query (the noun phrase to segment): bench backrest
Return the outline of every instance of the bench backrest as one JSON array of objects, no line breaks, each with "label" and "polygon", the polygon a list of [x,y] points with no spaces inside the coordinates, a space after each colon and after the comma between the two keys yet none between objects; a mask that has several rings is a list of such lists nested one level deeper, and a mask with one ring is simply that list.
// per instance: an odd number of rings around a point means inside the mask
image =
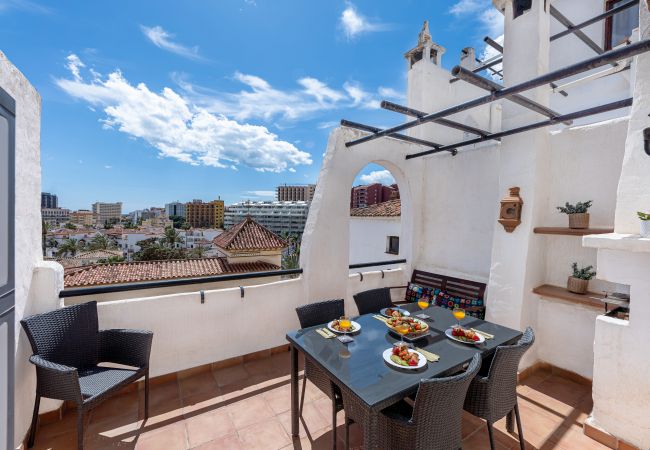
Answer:
[{"label": "bench backrest", "polygon": [[418,270],[414,270],[412,275],[411,282],[425,287],[438,288],[446,292],[450,295],[470,299],[476,299],[474,298],[484,299],[485,294],[486,284],[478,282]]}]

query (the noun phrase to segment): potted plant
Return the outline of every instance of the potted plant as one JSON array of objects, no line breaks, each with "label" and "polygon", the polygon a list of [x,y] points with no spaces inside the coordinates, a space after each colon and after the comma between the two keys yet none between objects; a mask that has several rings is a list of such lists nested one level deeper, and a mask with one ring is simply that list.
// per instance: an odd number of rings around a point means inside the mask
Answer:
[{"label": "potted plant", "polygon": [[578,294],[586,294],[588,290],[588,286],[589,280],[593,278],[596,274],[591,265],[578,269],[578,265],[575,261],[572,265],[573,275],[568,278],[567,289],[571,292]]},{"label": "potted plant", "polygon": [[650,213],[637,212],[637,214],[640,220],[640,233],[641,237],[648,238],[650,237]]},{"label": "potted plant", "polygon": [[592,205],[592,201],[590,200],[585,202],[579,202],[574,205],[572,205],[567,202],[564,207],[558,206],[557,208],[560,212],[568,215],[569,219],[569,228],[574,229],[585,229],[589,227],[589,215],[587,211]]}]

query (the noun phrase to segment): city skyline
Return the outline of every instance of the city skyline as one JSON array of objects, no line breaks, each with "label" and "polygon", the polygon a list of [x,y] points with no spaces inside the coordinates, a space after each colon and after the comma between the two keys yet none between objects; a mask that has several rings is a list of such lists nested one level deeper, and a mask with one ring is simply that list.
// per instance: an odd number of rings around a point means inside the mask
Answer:
[{"label": "city skyline", "polygon": [[[268,1],[230,0],[211,5],[183,5],[167,2],[154,9],[136,2],[102,5],[59,2],[54,5],[20,1],[0,10],[0,30],[5,52],[34,83],[41,96],[43,108],[42,137],[43,192],[57,192],[64,206],[73,210],[87,208],[95,201],[110,202],[123,201],[126,212],[175,200],[187,201],[219,195],[229,204],[244,200],[270,200],[274,187],[282,183],[316,183],[328,135],[341,118],[382,126],[400,122],[399,117],[378,108],[381,98],[405,103],[406,79],[404,52],[413,47],[424,19],[429,19],[433,39],[447,49],[442,65],[449,68],[458,63],[462,45],[474,44],[482,53],[482,36],[499,34],[501,15],[490,16],[490,0],[463,1],[445,0],[423,9],[418,1],[399,2],[341,1],[308,5],[292,0],[281,9]],[[381,169],[365,168],[359,177]],[[273,51],[258,52],[260,42]],[[462,42],[452,37],[460,33],[468,37]],[[108,20],[112,17],[126,17],[130,20]]]}]

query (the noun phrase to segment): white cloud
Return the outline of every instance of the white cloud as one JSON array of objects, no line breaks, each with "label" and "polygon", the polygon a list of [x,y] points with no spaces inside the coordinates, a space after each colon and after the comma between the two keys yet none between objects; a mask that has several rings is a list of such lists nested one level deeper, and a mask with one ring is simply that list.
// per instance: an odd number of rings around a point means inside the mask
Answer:
[{"label": "white cloud", "polygon": [[199,50],[197,46],[192,47],[188,47],[173,41],[174,35],[169,33],[160,26],[149,27],[142,25],[140,27],[142,32],[153,44],[162,49],[192,60],[203,60],[204,58],[199,54]]},{"label": "white cloud", "polygon": [[367,184],[380,183],[386,185],[390,185],[395,183],[395,179],[388,170],[380,170],[374,171],[360,176],[360,182]]},{"label": "white cloud", "polygon": [[348,1],[346,6],[339,19],[340,25],[349,40],[355,38],[361,34],[371,32],[384,31],[388,29],[387,25],[377,21],[372,21],[360,13],[359,13],[354,4]]},{"label": "white cloud", "polygon": [[215,114],[202,107],[195,105],[170,88],[164,88],[161,93],[152,92],[143,82],[133,86],[118,70],[105,77],[86,81],[71,69],[72,79],[62,78],[56,80],[56,84],[67,93],[92,105],[103,108],[106,116],[103,122],[105,128],[116,129],[134,138],[142,139],[157,149],[162,157],[171,157],[190,164],[219,167],[246,166],[262,172],[281,172],[295,165],[312,164],[311,156],[270,132],[266,127],[237,122],[221,114]]},{"label": "white cloud", "polygon": [[80,69],[86,65],[80,60],[78,56],[74,54],[69,54],[66,59],[67,61],[66,66],[71,73],[74,79],[78,81],[81,79],[80,74]]},{"label": "white cloud", "polygon": [[338,126],[339,122],[335,121],[326,121],[318,124],[317,127],[319,129],[326,129],[333,128],[337,126]]},{"label": "white cloud", "polygon": [[458,16],[466,14],[478,12],[480,10],[484,9],[487,2],[482,0],[460,0],[451,7],[449,12],[454,15]]},{"label": "white cloud", "polygon": [[110,165],[105,165],[104,168],[107,169],[112,169],[112,166]]},{"label": "white cloud", "polygon": [[48,7],[47,7],[35,2],[27,0],[0,0],[0,14],[12,10],[16,10],[25,12],[29,13],[44,14],[49,14],[53,11]]},{"label": "white cloud", "polygon": [[492,7],[483,11],[480,16],[480,20],[487,32],[489,36],[493,37],[503,35],[504,29],[504,15]]}]

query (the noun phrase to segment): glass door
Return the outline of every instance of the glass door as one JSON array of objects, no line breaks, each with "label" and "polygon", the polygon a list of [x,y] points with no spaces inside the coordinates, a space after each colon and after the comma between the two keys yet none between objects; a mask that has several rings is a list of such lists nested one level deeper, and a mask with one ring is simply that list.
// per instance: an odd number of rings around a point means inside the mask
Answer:
[{"label": "glass door", "polygon": [[15,141],[15,102],[5,91],[0,88],[0,447],[14,448],[13,437],[13,393],[14,361],[14,261],[14,200],[15,177],[14,173]]}]

